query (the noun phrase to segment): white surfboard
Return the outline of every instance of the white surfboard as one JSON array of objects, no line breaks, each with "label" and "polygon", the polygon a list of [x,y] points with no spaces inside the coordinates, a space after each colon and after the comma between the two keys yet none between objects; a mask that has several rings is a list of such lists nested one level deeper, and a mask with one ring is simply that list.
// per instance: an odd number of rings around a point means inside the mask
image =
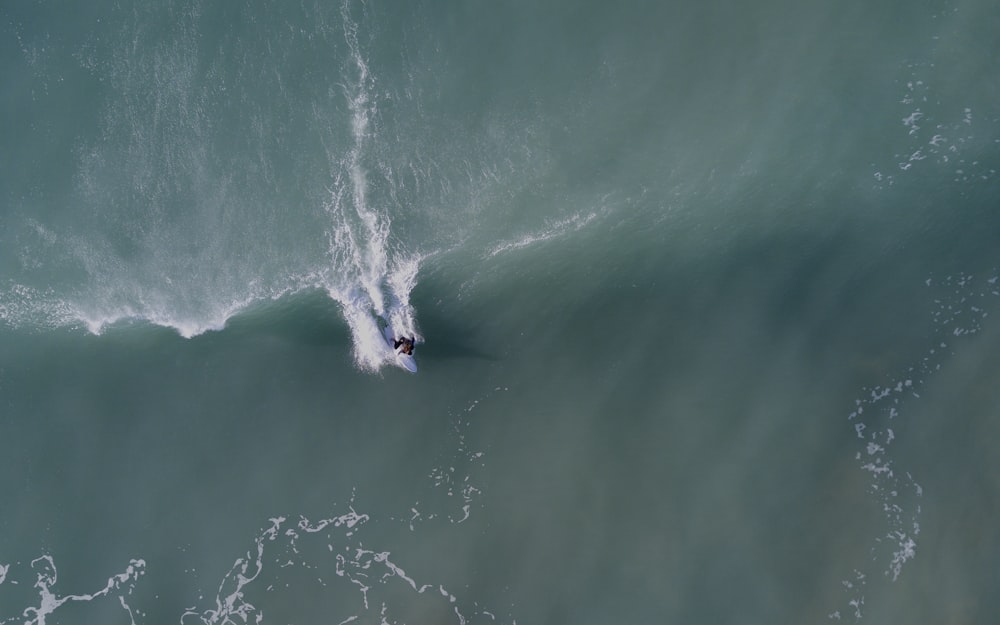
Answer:
[{"label": "white surfboard", "polygon": [[394,350],[397,365],[412,373],[417,373],[417,366],[413,356],[403,353],[400,348],[396,349],[393,347],[395,340],[392,329],[387,326],[383,326],[382,331],[389,348]]}]

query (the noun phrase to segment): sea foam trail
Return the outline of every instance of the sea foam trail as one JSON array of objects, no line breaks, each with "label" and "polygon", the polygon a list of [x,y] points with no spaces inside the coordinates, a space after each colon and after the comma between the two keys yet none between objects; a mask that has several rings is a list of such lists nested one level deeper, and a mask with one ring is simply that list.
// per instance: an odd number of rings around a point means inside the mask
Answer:
[{"label": "sea foam trail", "polygon": [[345,155],[331,158],[334,162],[333,182],[325,209],[333,225],[328,238],[332,270],[326,290],[340,305],[351,330],[355,363],[364,370],[375,371],[394,358],[378,325],[378,318],[385,320],[395,335],[410,335],[422,340],[416,326],[414,309],[410,303],[410,293],[415,286],[421,256],[407,253],[392,245],[390,206],[378,205],[370,199],[367,162],[376,162],[373,174],[381,176],[388,166],[379,162],[376,147],[378,139],[374,127],[378,112],[374,95],[375,83],[358,39],[358,24],[352,20],[349,2],[342,4],[343,32],[350,53],[343,73],[347,78],[344,91],[351,115],[352,144]]}]

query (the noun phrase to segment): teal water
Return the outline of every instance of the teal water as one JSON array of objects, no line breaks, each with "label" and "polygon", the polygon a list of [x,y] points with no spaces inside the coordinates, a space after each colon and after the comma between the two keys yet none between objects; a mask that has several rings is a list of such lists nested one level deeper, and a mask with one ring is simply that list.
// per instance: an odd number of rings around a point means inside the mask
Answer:
[{"label": "teal water", "polygon": [[[993,588],[1000,470],[996,419],[1000,298],[1000,74],[1000,9],[983,0],[913,3],[501,3],[257,2],[241,5],[165,0],[144,2],[11,2],[0,7],[0,572],[0,623],[667,623],[989,622],[1000,610]],[[419,339],[416,376],[399,369],[377,331],[376,314]]]}]

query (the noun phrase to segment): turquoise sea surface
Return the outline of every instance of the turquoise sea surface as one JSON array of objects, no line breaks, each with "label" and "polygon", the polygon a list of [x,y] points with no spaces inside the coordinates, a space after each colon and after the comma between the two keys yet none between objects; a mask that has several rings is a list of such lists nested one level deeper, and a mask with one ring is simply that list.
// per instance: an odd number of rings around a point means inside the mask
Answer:
[{"label": "turquoise sea surface", "polygon": [[[993,623],[1000,611],[996,590],[1000,503],[1000,4],[987,0],[881,1],[399,1],[6,0],[0,14],[0,625],[454,624]],[[398,367],[378,328],[378,317],[417,340],[415,376]]]}]

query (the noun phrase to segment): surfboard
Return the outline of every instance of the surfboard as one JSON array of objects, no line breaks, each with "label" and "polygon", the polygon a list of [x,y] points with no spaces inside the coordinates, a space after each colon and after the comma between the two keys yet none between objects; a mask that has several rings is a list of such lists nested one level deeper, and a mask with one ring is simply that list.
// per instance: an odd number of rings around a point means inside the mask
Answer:
[{"label": "surfboard", "polygon": [[417,366],[413,356],[404,353],[399,349],[394,348],[394,336],[391,328],[386,325],[382,327],[383,335],[390,349],[394,350],[397,365],[412,373],[417,373]]}]

